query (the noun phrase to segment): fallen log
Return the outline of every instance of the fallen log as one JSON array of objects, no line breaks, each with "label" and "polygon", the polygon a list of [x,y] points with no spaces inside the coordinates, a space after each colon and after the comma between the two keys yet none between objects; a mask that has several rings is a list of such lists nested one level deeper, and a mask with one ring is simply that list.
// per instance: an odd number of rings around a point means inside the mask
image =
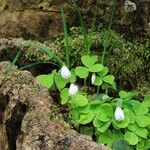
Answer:
[{"label": "fallen log", "polygon": [[88,137],[80,134],[75,130],[71,129],[70,125],[66,123],[63,119],[62,115],[58,111],[57,107],[54,103],[54,101],[50,95],[47,89],[37,84],[34,77],[32,77],[31,73],[27,71],[19,71],[16,67],[12,67],[11,71],[6,73],[9,62],[0,62],[0,150],[104,150],[108,149],[104,145],[95,143],[93,140]]}]

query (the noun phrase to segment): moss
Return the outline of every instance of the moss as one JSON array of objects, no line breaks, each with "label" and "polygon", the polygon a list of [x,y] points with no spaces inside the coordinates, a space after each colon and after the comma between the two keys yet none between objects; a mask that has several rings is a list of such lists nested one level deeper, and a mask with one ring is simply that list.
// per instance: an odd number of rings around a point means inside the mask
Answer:
[{"label": "moss", "polygon": [[[150,40],[147,40],[142,43],[136,42],[132,42],[125,41],[122,36],[118,34],[114,31],[109,31],[105,29],[101,29],[100,31],[90,32],[92,31],[88,30],[88,39],[91,39],[91,52],[94,54],[98,54],[100,57],[103,51],[103,41],[105,40],[105,36],[107,32],[110,32],[109,37],[107,40],[109,43],[108,49],[106,54],[105,64],[110,68],[110,72],[116,76],[119,87],[126,88],[131,88],[131,89],[139,87],[145,83],[150,82]],[[69,44],[71,51],[71,60],[72,66],[76,66],[80,64],[80,57],[84,54],[86,53],[85,46],[82,34],[82,32],[81,28],[72,27],[70,30],[69,35]],[[58,38],[47,41],[46,40],[44,44],[50,48],[51,50],[65,61],[65,50],[64,45],[63,34],[58,37]],[[39,61],[52,60],[47,56],[42,54],[42,53],[35,49],[31,48],[30,47],[26,53],[26,57],[31,60],[35,61]]]}]

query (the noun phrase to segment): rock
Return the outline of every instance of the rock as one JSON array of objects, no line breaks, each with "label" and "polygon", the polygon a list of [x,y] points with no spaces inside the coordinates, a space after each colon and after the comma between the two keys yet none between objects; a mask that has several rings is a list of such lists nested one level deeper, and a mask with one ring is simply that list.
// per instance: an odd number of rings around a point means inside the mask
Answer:
[{"label": "rock", "polygon": [[[67,15],[67,21],[70,26],[80,25],[79,20],[77,17],[74,5],[71,0],[70,1],[66,0],[12,0],[1,0],[0,3],[0,37],[23,37],[27,39],[37,39],[41,41],[51,38],[56,37],[62,32],[62,23],[60,9],[62,5]],[[150,35],[150,29],[148,25],[149,21],[150,1],[148,0],[136,0],[130,1],[130,4],[135,4],[136,10],[126,13],[125,10],[126,6],[125,4],[125,0],[121,0],[117,2],[117,6],[116,17],[114,25],[122,31],[126,30],[125,34],[126,33],[130,34],[130,32],[135,33],[142,35]],[[113,0],[101,0],[96,6],[96,0],[84,0],[82,1],[74,0],[79,7],[82,13],[85,20],[90,24],[93,17],[93,10],[97,10],[97,22],[104,22],[108,25],[112,11]]]},{"label": "rock", "polygon": [[48,90],[38,85],[35,80],[28,71],[21,71],[17,70],[17,68],[13,66],[10,71],[6,74],[7,66],[11,63],[7,62],[0,62],[0,82],[1,80],[0,89],[0,149],[3,150],[64,150],[66,149],[71,150],[104,150],[108,149],[103,145],[97,144],[89,138],[85,136],[81,135],[75,131],[64,121],[56,106],[53,101],[52,97],[49,94]]}]

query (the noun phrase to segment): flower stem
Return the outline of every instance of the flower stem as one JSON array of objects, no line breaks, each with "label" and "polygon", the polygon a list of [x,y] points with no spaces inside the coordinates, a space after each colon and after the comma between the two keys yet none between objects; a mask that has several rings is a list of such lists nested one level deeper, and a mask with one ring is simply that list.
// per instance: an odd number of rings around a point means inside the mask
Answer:
[{"label": "flower stem", "polygon": [[100,87],[101,86],[97,86],[97,95],[99,95]]},{"label": "flower stem", "polygon": [[85,94],[87,91],[86,82],[86,78],[84,78],[84,82]]}]

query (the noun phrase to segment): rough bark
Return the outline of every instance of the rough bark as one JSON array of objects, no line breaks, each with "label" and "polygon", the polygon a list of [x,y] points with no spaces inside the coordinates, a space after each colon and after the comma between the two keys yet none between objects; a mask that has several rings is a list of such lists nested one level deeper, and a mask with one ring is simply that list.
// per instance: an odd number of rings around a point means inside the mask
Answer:
[{"label": "rough bark", "polygon": [[88,137],[81,135],[75,131],[63,120],[62,116],[58,113],[57,108],[47,89],[39,86],[35,81],[34,77],[31,76],[30,72],[26,71],[19,71],[16,67],[12,67],[11,71],[7,73],[7,69],[9,62],[1,62],[0,65],[0,150],[61,150],[104,150],[108,149],[103,145],[99,145],[94,142]]}]

